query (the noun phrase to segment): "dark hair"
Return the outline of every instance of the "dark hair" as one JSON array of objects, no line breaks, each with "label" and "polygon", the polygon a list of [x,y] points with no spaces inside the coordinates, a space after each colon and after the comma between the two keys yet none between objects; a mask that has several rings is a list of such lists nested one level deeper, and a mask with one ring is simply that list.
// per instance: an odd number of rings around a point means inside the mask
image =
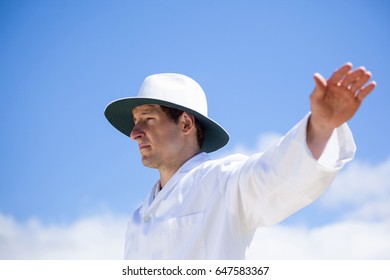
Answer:
[{"label": "dark hair", "polygon": [[[172,119],[175,123],[179,123],[178,122],[179,117],[183,114],[184,111],[177,109],[161,105],[160,106],[163,112],[165,112],[168,117]],[[197,132],[197,140],[199,148],[202,148],[205,136],[205,131],[203,126],[197,118],[193,118],[195,119],[195,124]]]}]

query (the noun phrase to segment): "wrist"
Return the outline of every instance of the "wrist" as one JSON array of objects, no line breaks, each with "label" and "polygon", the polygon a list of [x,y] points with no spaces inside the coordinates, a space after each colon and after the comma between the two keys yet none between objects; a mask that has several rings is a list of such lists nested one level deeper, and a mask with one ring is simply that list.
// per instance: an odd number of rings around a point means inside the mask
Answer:
[{"label": "wrist", "polygon": [[314,158],[318,160],[322,153],[325,147],[333,132],[334,128],[328,125],[327,124],[316,119],[311,115],[308,120],[307,127],[307,133],[306,138],[307,144]]},{"label": "wrist", "polygon": [[326,120],[319,118],[318,118],[314,115],[313,114],[309,116],[307,127],[308,130],[316,135],[321,136],[325,136],[329,135],[330,136],[335,128],[332,124],[329,124]]}]

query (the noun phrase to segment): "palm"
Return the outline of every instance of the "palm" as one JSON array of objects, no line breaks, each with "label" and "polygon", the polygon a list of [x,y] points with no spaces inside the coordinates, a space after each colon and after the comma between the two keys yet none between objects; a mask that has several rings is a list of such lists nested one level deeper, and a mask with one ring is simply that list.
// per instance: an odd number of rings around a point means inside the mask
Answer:
[{"label": "palm", "polygon": [[327,81],[319,74],[315,74],[314,78],[316,86],[310,97],[310,101],[312,116],[312,120],[316,121],[322,126],[329,128],[336,128],[353,117],[364,99],[375,87],[375,82],[372,82],[364,86],[371,77],[371,73],[361,67],[351,72],[352,64],[348,63],[333,73],[333,74]]}]

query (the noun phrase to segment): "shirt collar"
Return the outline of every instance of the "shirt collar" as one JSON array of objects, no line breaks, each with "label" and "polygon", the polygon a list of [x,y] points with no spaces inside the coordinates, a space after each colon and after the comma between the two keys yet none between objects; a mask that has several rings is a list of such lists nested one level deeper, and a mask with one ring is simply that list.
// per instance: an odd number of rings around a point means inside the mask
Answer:
[{"label": "shirt collar", "polygon": [[188,160],[181,166],[177,172],[178,173],[186,173],[188,172],[197,166],[209,160],[209,156],[207,153],[203,152],[198,154],[197,154]]},{"label": "shirt collar", "polygon": [[[197,154],[185,162],[177,171],[167,183],[167,185],[170,185],[170,182],[174,180],[174,179],[178,174],[187,173],[197,166],[209,160],[210,159],[208,154],[204,152]],[[161,190],[160,185],[160,181],[158,181],[155,185],[152,192],[154,195],[153,200]]]}]

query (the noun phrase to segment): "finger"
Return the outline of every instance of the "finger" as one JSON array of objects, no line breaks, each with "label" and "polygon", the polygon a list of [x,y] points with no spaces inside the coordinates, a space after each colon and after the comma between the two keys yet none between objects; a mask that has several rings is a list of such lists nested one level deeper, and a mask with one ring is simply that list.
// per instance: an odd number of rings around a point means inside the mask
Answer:
[{"label": "finger", "polygon": [[349,63],[346,63],[333,73],[333,74],[328,80],[328,84],[338,84],[342,79],[352,68],[352,63],[348,62]]},{"label": "finger", "polygon": [[315,73],[313,77],[314,81],[315,81],[316,87],[314,91],[313,90],[313,95],[315,95],[320,98],[324,96],[326,89],[327,83],[325,79],[321,74],[317,73]]},{"label": "finger", "polygon": [[374,81],[372,82],[371,82],[366,86],[362,89],[360,90],[356,97],[360,102],[371,93],[376,86],[376,82]]},{"label": "finger", "polygon": [[367,71],[366,71],[363,76],[354,83],[352,85],[350,89],[353,92],[355,92],[359,90],[365,83],[369,81],[369,80],[372,76],[371,72]]},{"label": "finger", "polygon": [[365,69],[364,67],[360,67],[354,70],[355,71],[350,72],[346,75],[341,83],[341,85],[347,88],[349,88],[354,83],[358,81],[365,73]]}]

